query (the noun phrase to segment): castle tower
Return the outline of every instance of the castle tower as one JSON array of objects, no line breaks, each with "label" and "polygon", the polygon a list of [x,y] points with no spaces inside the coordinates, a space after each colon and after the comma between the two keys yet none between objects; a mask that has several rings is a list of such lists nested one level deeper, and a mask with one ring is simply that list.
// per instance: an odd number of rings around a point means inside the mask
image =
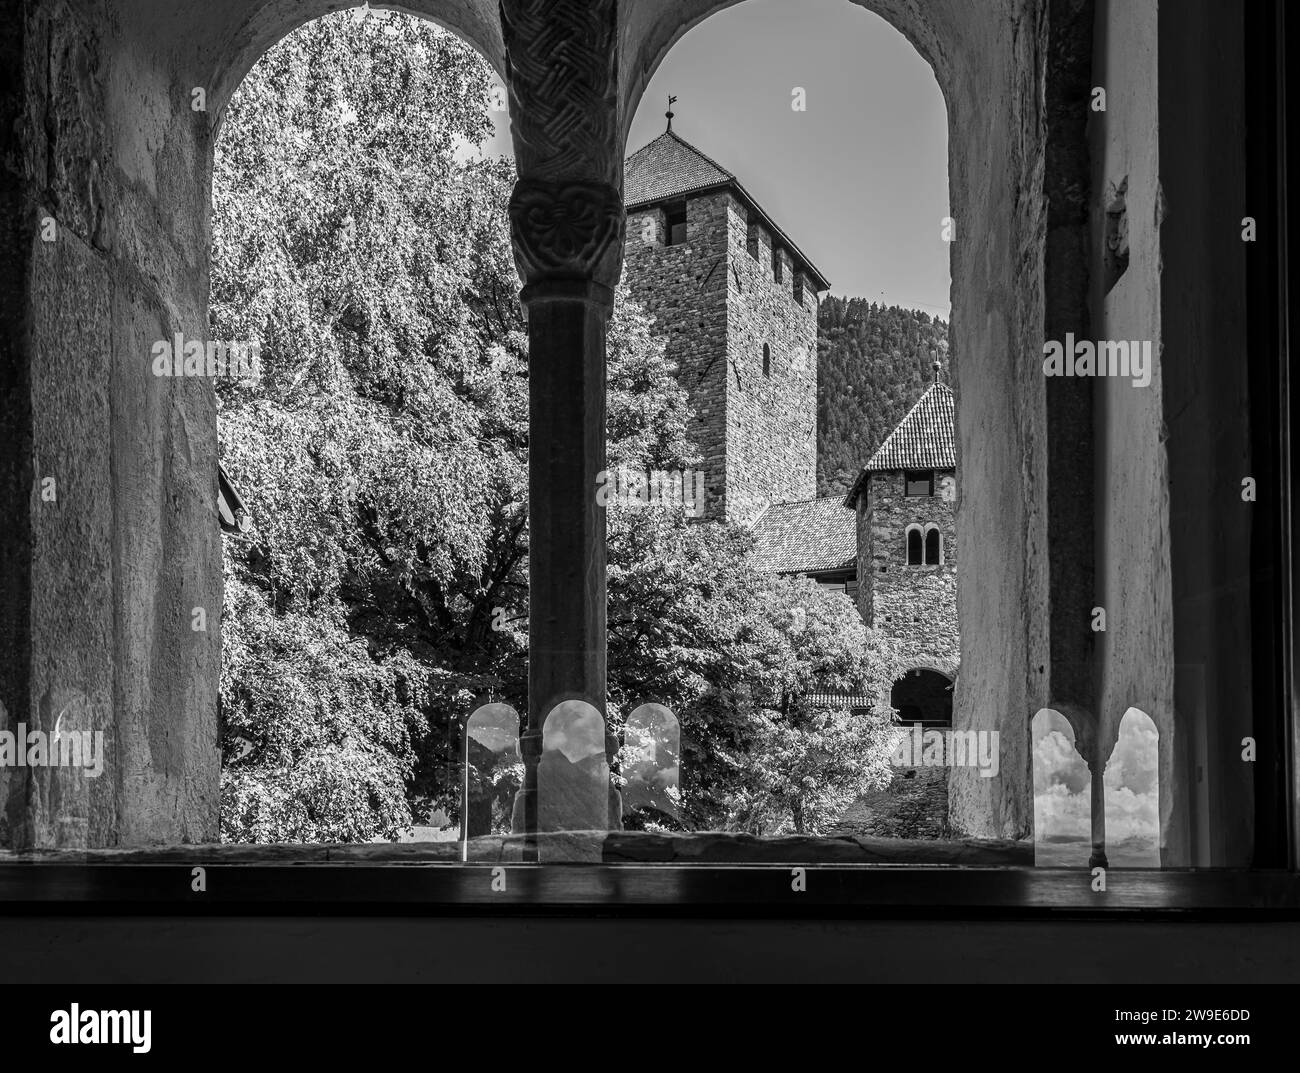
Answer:
[{"label": "castle tower", "polygon": [[[936,379],[867,463],[843,504],[856,512],[858,532],[858,604],[866,624],[899,642],[907,660],[906,673],[895,687],[894,707],[915,710],[915,721],[942,722],[951,719],[951,684],[960,660],[957,609],[957,549],[955,529],[956,469],[954,428],[955,410],[953,391],[939,380],[936,365]],[[946,716],[938,710],[946,703]]]},{"label": "castle tower", "polygon": [[634,295],[668,337],[668,357],[675,362],[697,419],[690,433],[701,453],[707,494],[707,516],[749,524],[769,505],[811,499],[816,495],[817,314],[819,292],[828,289],[828,282],[728,171],[672,132],[670,128],[626,162],[625,199],[628,215],[624,277]]}]

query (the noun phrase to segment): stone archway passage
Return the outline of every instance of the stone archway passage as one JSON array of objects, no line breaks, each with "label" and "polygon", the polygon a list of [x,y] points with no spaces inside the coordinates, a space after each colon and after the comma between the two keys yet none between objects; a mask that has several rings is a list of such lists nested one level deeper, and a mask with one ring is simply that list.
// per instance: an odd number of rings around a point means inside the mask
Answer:
[{"label": "stone archway passage", "polygon": [[953,717],[953,680],[937,671],[927,668],[914,668],[904,672],[893,684],[890,697],[890,706],[898,712],[898,720],[903,723],[918,723],[937,726],[951,726]]}]

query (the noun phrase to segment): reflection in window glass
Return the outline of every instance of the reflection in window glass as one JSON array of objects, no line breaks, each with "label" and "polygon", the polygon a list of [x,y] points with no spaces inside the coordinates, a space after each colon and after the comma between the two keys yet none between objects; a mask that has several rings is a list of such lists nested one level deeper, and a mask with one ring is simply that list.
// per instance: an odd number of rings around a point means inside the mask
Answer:
[{"label": "reflection in window glass", "polygon": [[679,816],[680,730],[677,718],[665,705],[651,703],[641,705],[631,713],[626,724],[621,759],[625,783],[621,791],[624,828],[654,829],[666,825],[676,828]]},{"label": "reflection in window glass", "polygon": [[1035,865],[1041,867],[1087,866],[1091,851],[1091,777],[1088,767],[1076,749],[1074,731],[1063,715],[1051,709],[1044,709],[1035,715],[1032,724]]},{"label": "reflection in window glass", "polygon": [[1154,721],[1139,709],[1129,708],[1121,720],[1118,739],[1107,762],[1104,775],[1107,860],[1110,867],[1159,868],[1160,862],[1158,775],[1158,732]]}]

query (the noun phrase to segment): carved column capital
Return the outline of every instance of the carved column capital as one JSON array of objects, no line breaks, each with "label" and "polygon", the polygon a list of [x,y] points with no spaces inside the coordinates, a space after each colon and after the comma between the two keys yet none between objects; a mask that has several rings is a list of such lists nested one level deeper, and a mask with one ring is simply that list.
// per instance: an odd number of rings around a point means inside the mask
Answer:
[{"label": "carved column capital", "polygon": [[622,201],[622,149],[617,100],[617,0],[501,0],[501,13],[511,105],[512,131],[520,177],[509,206],[516,263],[525,284],[524,301],[575,297],[609,306],[621,270],[625,216]]},{"label": "carved column capital", "polygon": [[[515,261],[525,284],[523,299],[553,296],[588,297],[609,305],[621,270],[625,222],[622,199],[618,190],[608,184],[576,181],[561,183],[522,179],[517,184],[509,205]],[[590,291],[574,284],[591,284]]]}]

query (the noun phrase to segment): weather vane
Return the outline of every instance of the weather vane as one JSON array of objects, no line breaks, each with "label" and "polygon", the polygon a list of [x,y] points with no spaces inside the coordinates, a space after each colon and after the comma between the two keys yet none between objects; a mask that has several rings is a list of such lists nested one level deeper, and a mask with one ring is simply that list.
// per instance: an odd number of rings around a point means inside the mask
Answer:
[{"label": "weather vane", "polygon": [[665,113],[668,121],[668,130],[671,131],[672,127],[672,123],[674,116],[672,109],[673,104],[678,100],[678,97],[674,95],[669,95],[668,100],[668,111]]}]

